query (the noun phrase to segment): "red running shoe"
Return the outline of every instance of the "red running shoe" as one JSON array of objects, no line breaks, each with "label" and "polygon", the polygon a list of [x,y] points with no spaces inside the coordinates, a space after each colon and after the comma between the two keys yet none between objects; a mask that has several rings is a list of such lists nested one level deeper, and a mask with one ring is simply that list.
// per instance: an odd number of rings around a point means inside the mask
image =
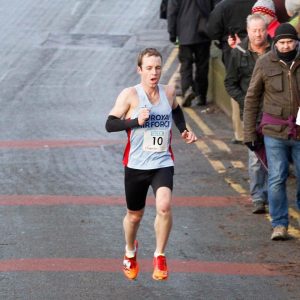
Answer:
[{"label": "red running shoe", "polygon": [[125,255],[124,254],[123,265],[123,271],[126,277],[131,280],[134,280],[137,276],[139,272],[139,266],[137,262],[137,258],[138,242],[136,241],[134,242],[136,250],[135,255],[133,258],[129,258]]},{"label": "red running shoe", "polygon": [[155,256],[153,260],[154,270],[152,277],[155,280],[166,280],[168,277],[168,270],[166,261],[166,257],[162,255],[160,255],[156,257]]}]

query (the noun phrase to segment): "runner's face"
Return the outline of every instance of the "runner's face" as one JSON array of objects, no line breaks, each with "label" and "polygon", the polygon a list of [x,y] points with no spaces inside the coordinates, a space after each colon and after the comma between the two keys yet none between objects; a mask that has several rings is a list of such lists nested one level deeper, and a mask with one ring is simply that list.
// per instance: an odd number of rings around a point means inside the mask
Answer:
[{"label": "runner's face", "polygon": [[161,76],[161,70],[162,68],[161,63],[162,65],[161,58],[158,56],[144,56],[142,62],[142,66],[138,68],[138,72],[141,76],[141,82],[146,85],[150,87],[155,87],[158,83]]}]

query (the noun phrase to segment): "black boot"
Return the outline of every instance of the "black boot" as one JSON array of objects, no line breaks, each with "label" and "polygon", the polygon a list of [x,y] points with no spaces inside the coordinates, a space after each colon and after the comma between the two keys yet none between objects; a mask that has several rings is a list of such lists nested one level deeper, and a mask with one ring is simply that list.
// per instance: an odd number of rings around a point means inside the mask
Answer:
[{"label": "black boot", "polygon": [[207,100],[206,97],[200,96],[196,97],[198,98],[197,105],[200,106],[205,106],[207,104]]}]

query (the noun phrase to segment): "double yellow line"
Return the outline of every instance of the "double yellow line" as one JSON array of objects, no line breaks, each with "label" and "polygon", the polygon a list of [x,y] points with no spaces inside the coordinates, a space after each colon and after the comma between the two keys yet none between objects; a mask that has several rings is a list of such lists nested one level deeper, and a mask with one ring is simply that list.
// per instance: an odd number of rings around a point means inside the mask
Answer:
[{"label": "double yellow line", "polygon": [[[214,133],[194,110],[190,108],[184,108],[185,113],[189,116],[201,131],[203,134],[203,138],[201,138],[195,143],[197,147],[201,152],[210,164],[215,171],[219,173],[224,173],[224,179],[231,187],[233,189],[241,195],[247,195],[250,193],[239,184],[232,179],[226,176],[226,168],[224,164],[221,160],[216,160],[209,158],[212,151],[207,142],[205,142],[205,138],[209,138],[209,139],[214,145],[218,150],[231,154],[231,150],[226,143],[221,140],[215,138],[215,134]],[[178,54],[178,48],[174,48],[167,60],[163,68],[163,73],[167,71],[171,66],[174,62]],[[294,208],[289,208],[289,214],[291,218],[297,221],[300,227],[300,215]],[[289,225],[289,233],[300,240],[300,230],[293,226]],[[239,160],[233,160],[229,162],[231,163],[232,167],[237,168],[246,168],[243,162]],[[171,78],[168,84],[175,84],[176,71]],[[271,220],[269,213],[266,217]],[[190,125],[186,124],[188,128],[191,129]],[[178,99],[179,104],[182,99]]]},{"label": "double yellow line", "polygon": [[[211,165],[214,170],[219,173],[226,173],[226,168],[222,161],[209,158],[212,151],[209,146],[205,140],[206,137],[209,137],[212,142],[220,151],[224,151],[230,154],[231,150],[224,142],[218,139],[213,138],[214,132],[210,129],[193,109],[189,108],[185,108],[184,110],[203,133],[203,138],[200,139],[195,143],[197,147],[202,153],[206,158]],[[174,48],[167,60],[163,68],[163,73],[167,72],[173,63],[176,58],[178,54],[178,48]],[[247,195],[247,191],[239,184],[235,182],[230,178],[225,176],[224,178],[227,183],[231,185],[232,188],[242,195]],[[232,166],[235,168],[245,168],[245,167],[242,161],[231,161]],[[175,84],[176,71],[171,78],[168,84]],[[186,127],[191,128],[188,123]],[[179,104],[182,99],[178,99]]]}]

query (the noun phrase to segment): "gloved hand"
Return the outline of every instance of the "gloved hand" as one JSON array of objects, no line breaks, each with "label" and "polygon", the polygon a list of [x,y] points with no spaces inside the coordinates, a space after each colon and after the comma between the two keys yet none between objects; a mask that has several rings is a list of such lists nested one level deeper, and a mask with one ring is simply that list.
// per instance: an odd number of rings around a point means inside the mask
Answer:
[{"label": "gloved hand", "polygon": [[260,141],[252,141],[250,142],[246,142],[245,145],[252,151],[256,151],[260,149],[263,145],[264,144]]},{"label": "gloved hand", "polygon": [[169,38],[170,42],[175,43],[176,41],[176,36],[171,36],[171,34]]}]

